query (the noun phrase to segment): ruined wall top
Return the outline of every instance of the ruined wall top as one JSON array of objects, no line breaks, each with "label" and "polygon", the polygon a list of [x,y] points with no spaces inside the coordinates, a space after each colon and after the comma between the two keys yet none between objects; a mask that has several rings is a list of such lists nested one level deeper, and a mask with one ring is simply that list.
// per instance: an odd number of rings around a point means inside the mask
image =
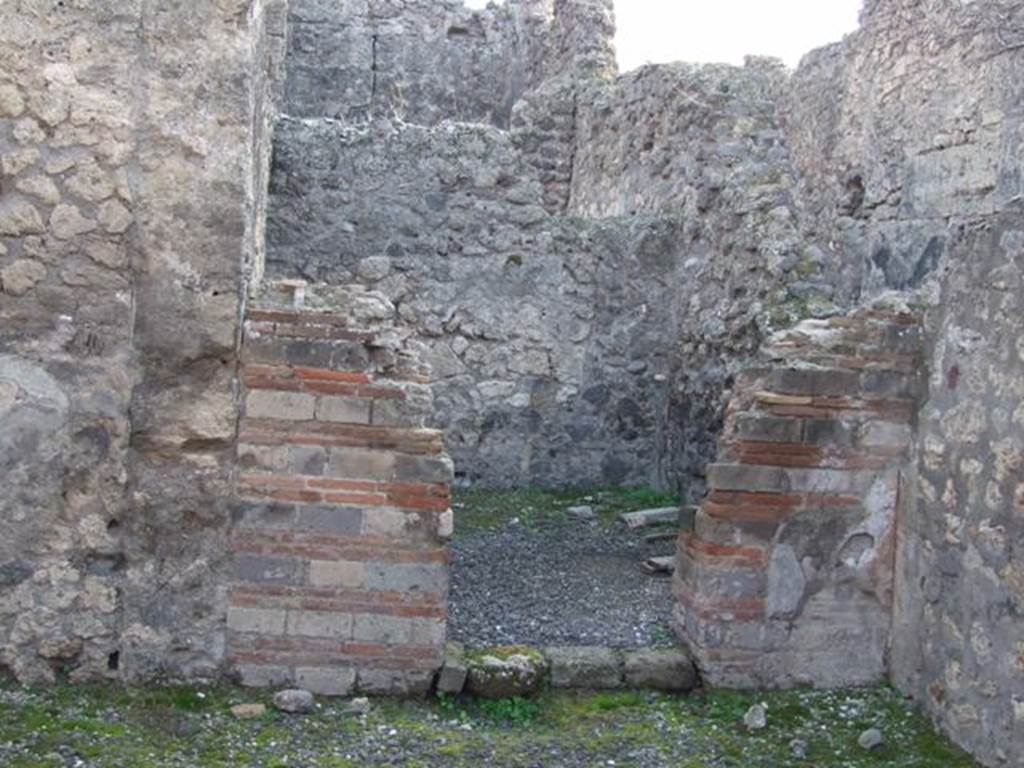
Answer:
[{"label": "ruined wall top", "polygon": [[328,117],[357,122],[371,118],[397,118],[407,122],[432,126],[444,120],[490,123],[507,128],[513,107],[524,92],[553,75],[567,73],[613,75],[616,69],[613,45],[614,26],[611,0],[513,0],[474,11],[458,0],[357,0],[341,4],[320,0],[293,0],[290,12],[291,36],[285,87],[284,112],[297,117]]}]

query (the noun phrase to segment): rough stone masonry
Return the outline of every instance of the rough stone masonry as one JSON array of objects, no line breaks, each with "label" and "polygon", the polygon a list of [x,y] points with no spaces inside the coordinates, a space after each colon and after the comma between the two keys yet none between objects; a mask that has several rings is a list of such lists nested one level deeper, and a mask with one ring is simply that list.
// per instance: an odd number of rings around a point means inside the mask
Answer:
[{"label": "rough stone masonry", "polygon": [[[497,486],[638,483],[681,488],[702,510],[680,541],[676,618],[708,681],[726,684],[838,684],[891,678],[987,765],[1014,765],[1024,750],[1022,346],[1024,5],[1016,0],[867,0],[859,32],[806,56],[795,72],[755,57],[742,66],[675,64],[616,74],[611,0],[508,0],[475,12],[452,0],[205,0],[201,2],[8,0],[0,10],[0,551],[0,662],[22,680],[289,679],[327,690],[418,690],[428,685],[443,648],[445,476],[419,477],[421,460],[442,462],[441,434],[459,482]],[[302,278],[323,302],[300,309],[281,301],[274,285]],[[382,355],[403,350],[425,365],[410,382]],[[424,421],[424,426],[375,425],[380,416]]]}]

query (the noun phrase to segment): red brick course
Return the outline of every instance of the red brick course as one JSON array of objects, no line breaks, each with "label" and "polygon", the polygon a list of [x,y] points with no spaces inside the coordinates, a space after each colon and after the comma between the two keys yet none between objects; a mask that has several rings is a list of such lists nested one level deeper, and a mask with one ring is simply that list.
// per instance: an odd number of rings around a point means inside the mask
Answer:
[{"label": "red brick course", "polygon": [[239,427],[238,509],[230,546],[236,563],[228,597],[228,656],[247,685],[313,682],[320,690],[341,695],[361,688],[372,693],[400,693],[423,686],[442,658],[446,612],[448,555],[443,539],[450,503],[447,481],[451,471],[440,432],[419,427],[430,402],[421,368],[404,356],[401,367],[380,367],[375,332],[353,327],[346,315],[272,309],[249,310],[239,375],[243,403],[253,402],[253,417],[243,414]]},{"label": "red brick course", "polygon": [[[910,440],[920,387],[920,336],[916,318],[899,313],[861,309],[850,316],[805,323],[772,339],[762,352],[764,362],[737,375],[716,462],[707,468],[708,493],[694,519],[694,529],[680,534],[674,585],[676,629],[693,651],[704,674],[713,683],[754,687],[792,684],[811,674],[821,683],[836,673],[836,655],[883,656],[885,643],[865,643],[864,638],[885,637],[888,619],[868,628],[843,625],[848,617],[875,617],[891,610],[892,541],[899,498],[893,481],[910,457]],[[857,590],[845,588],[856,571]],[[803,610],[809,600],[817,600],[813,611]]]}]

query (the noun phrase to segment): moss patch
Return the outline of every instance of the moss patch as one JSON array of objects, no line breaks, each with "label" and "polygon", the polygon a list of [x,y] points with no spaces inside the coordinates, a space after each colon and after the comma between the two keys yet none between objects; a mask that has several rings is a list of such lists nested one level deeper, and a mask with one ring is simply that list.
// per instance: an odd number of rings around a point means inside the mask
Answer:
[{"label": "moss patch", "polygon": [[603,487],[593,489],[545,490],[532,488],[511,490],[456,490],[453,494],[456,536],[498,528],[517,520],[526,527],[535,527],[548,522],[559,522],[567,519],[569,507],[587,505],[593,508],[600,524],[608,526],[617,524],[618,515],[624,512],[677,505],[680,501],[679,494],[638,487]]},{"label": "moss patch", "polygon": [[[269,693],[229,688],[126,689],[113,686],[22,688],[0,686],[0,765],[17,768],[82,765],[92,768],[167,768],[184,765],[206,768],[264,766],[324,768],[377,765],[472,767],[486,765],[502,768],[534,764],[584,766],[672,765],[687,768],[870,768],[971,768],[972,760],[942,737],[901,697],[885,687],[837,692],[798,691],[758,693],[714,691],[687,698],[651,693],[545,694],[535,699],[482,702],[448,698],[426,701],[375,700],[368,717],[346,716],[344,701],[321,700],[311,716],[286,716],[272,710],[260,721],[238,721],[229,714],[231,704],[269,701]],[[767,704],[768,727],[750,734],[741,725],[742,714],[756,701]],[[857,746],[858,735],[867,728],[880,727],[886,739],[883,748],[868,753]],[[806,743],[806,758],[794,757],[790,744],[796,738]]]}]

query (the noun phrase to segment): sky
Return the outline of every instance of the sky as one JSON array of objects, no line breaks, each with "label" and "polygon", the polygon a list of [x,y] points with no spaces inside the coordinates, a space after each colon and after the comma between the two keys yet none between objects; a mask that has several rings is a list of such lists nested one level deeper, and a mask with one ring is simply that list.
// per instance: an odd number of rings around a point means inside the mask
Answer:
[{"label": "sky", "polygon": [[[817,47],[841,39],[843,35],[856,29],[862,0],[616,0],[617,37],[616,43],[621,71],[626,72],[647,63],[682,61],[706,63],[715,62],[741,64],[746,54],[772,55],[794,68],[802,55]],[[478,7],[486,6],[487,0],[467,0],[467,5]]]}]

